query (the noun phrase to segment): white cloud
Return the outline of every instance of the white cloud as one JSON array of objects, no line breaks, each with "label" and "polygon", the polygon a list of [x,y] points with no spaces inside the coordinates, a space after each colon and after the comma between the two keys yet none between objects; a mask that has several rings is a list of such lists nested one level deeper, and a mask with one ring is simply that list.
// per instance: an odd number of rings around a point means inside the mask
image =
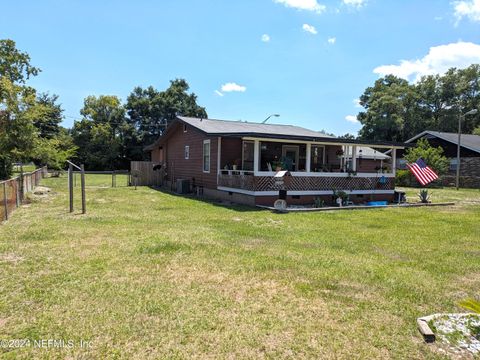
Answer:
[{"label": "white cloud", "polygon": [[354,115],[348,115],[344,118],[349,122],[354,123],[359,123],[359,121],[358,121],[356,116]]},{"label": "white cloud", "polygon": [[229,82],[231,83],[224,83],[226,84],[222,85],[221,90],[224,92],[245,92],[247,87],[239,85],[233,82]]},{"label": "white cloud", "polygon": [[336,38],[334,37],[329,37],[331,38],[327,38],[329,39],[327,40],[329,44],[335,44],[336,40]]},{"label": "white cloud", "polygon": [[216,92],[214,93],[221,97],[225,96],[224,95],[223,93],[218,90],[213,91]]},{"label": "white cloud", "polygon": [[295,8],[299,10],[304,10],[311,11],[315,12],[319,14],[324,12],[326,10],[326,6],[317,2],[317,0],[274,0],[274,2],[282,4],[287,7],[290,7]]},{"label": "white cloud", "polygon": [[461,68],[465,68],[474,63],[480,63],[480,45],[469,42],[460,42],[431,47],[427,55],[420,59],[408,60],[401,60],[399,65],[383,65],[374,69],[373,72],[381,76],[391,74],[412,81],[418,81],[420,77],[425,75],[442,74],[452,67]]},{"label": "white cloud", "polygon": [[434,19],[435,21],[439,21],[443,20],[443,17],[441,16],[435,16]]},{"label": "white cloud", "polygon": [[455,1],[452,3],[454,6],[454,15],[457,20],[457,24],[465,17],[469,18],[472,21],[480,22],[480,0],[472,0],[468,1]]},{"label": "white cloud", "polygon": [[303,24],[302,29],[303,27],[303,30],[312,34],[317,34],[317,32],[316,28],[312,25],[307,24]]},{"label": "white cloud", "polygon": [[261,41],[264,42],[269,42],[270,40],[270,36],[267,34],[263,34],[261,37]]},{"label": "white cloud", "polygon": [[355,98],[354,100],[353,98],[353,103],[356,108],[362,108],[362,106],[360,104],[360,100],[359,98]]},{"label": "white cloud", "polygon": [[345,5],[357,8],[357,9],[360,8],[366,4],[366,0],[343,0],[343,2]]}]

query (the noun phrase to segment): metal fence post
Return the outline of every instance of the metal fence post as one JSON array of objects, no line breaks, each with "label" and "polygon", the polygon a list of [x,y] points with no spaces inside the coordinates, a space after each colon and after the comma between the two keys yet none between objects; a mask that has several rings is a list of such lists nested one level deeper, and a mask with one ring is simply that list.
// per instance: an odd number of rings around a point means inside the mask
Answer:
[{"label": "metal fence post", "polygon": [[71,164],[69,164],[68,175],[69,196],[69,202],[70,212],[74,212],[73,205],[73,168]]},{"label": "metal fence post", "polygon": [[85,214],[86,212],[86,206],[85,187],[85,177],[84,164],[81,164],[81,189],[82,207],[82,214]]},{"label": "metal fence post", "polygon": [[6,192],[6,182],[4,182],[3,185],[4,202],[5,213],[4,218],[5,216],[5,220],[8,220],[8,208]]},{"label": "metal fence post", "polygon": [[16,180],[16,205],[17,209],[19,207],[21,202],[20,197],[20,180],[18,177]]}]

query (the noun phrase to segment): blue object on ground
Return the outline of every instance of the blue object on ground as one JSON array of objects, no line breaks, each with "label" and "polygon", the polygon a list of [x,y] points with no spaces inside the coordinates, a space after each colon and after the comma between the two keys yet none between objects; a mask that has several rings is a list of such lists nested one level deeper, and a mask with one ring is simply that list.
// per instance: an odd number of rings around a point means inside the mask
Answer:
[{"label": "blue object on ground", "polygon": [[371,201],[366,203],[368,204],[366,205],[371,206],[381,206],[388,205],[388,202],[386,201]]}]

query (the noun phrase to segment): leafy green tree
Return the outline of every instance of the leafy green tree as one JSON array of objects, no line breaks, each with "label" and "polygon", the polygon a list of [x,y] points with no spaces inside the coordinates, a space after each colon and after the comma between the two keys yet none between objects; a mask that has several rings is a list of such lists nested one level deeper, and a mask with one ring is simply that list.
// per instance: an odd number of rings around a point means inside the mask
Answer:
[{"label": "leafy green tree", "polygon": [[122,144],[123,132],[127,124],[125,118],[125,110],[117,96],[102,95],[98,97],[88,96],[84,101],[84,106],[80,112],[83,116],[82,120],[74,123],[72,134],[74,143],[78,148],[78,150],[76,158],[78,162],[84,163],[87,169],[94,170],[98,170],[117,169],[123,167]]},{"label": "leafy green tree", "polygon": [[473,130],[472,134],[480,136],[480,126],[478,127],[477,127]]},{"label": "leafy green tree", "polygon": [[347,134],[344,134],[338,137],[338,138],[343,139],[348,139],[352,140],[356,139],[356,136],[352,134],[348,133],[345,133]]},{"label": "leafy green tree", "polygon": [[2,161],[5,172],[4,176],[8,176],[11,174],[10,167],[4,163],[15,161],[26,161],[33,154],[34,144],[37,134],[33,122],[36,112],[35,92],[32,88],[12,83],[8,77],[1,76],[0,80],[0,153],[2,156]]},{"label": "leafy green tree", "polygon": [[57,103],[58,99],[58,95],[50,95],[47,93],[42,93],[37,96],[37,115],[33,122],[38,131],[40,137],[50,139],[58,136],[61,130],[60,124],[63,119],[63,110],[60,104]]},{"label": "leafy green tree", "polygon": [[36,141],[34,156],[34,162],[40,166],[47,166],[49,169],[60,170],[65,167],[66,161],[74,157],[78,148],[74,144],[72,138],[66,129],[60,128],[59,132],[56,137],[50,138],[45,138],[39,137]]},{"label": "leafy green tree", "polygon": [[404,157],[407,162],[412,163],[421,158],[426,162],[426,164],[439,174],[443,174],[447,172],[449,165],[449,161],[443,154],[443,149],[440,147],[435,148],[430,145],[426,139],[421,139],[417,142],[417,146],[406,150]]},{"label": "leafy green tree", "polygon": [[[37,96],[36,90],[25,83],[32,76],[36,76],[40,70],[30,64],[30,59],[29,55],[16,49],[15,41],[9,40],[0,40],[0,178],[8,178],[12,174],[12,162],[17,161],[26,162],[31,160],[47,162],[45,153],[49,153],[48,159],[57,158],[57,164],[65,153],[72,154],[72,147],[68,148],[68,141],[65,134],[62,138],[55,140],[59,133],[59,124],[62,119],[62,108],[56,102],[58,98],[56,95],[41,94]],[[59,154],[54,153],[58,150]]]},{"label": "leafy green tree", "polygon": [[188,83],[183,79],[176,79],[170,82],[170,86],[164,91],[159,91],[151,86],[145,89],[137,86],[128,97],[126,107],[129,118],[129,123],[137,130],[138,136],[137,141],[142,147],[155,141],[163,132],[171,121],[178,115],[198,117],[208,117],[205,108],[197,105],[197,96],[193,93],[188,93],[189,87]]},{"label": "leafy green tree", "polygon": [[[391,75],[389,75],[376,81],[373,87],[368,87],[360,98],[360,104],[367,110],[359,113],[357,117],[362,125],[359,135],[360,139],[377,141],[381,140],[402,141],[405,136],[405,128],[410,128],[411,116],[407,116],[407,109],[414,107],[414,101],[415,95],[412,87],[407,81]],[[412,113],[415,113],[415,109],[411,109]]]},{"label": "leafy green tree", "polygon": [[16,44],[13,40],[5,39],[0,41],[0,76],[8,79],[12,83],[24,83],[28,80],[30,76],[36,76],[41,70],[30,65],[30,57],[27,53],[19,51],[16,47]]},{"label": "leafy green tree", "polygon": [[[360,98],[360,103],[365,109],[357,117],[362,124],[362,128],[359,133],[361,139],[376,140],[404,141],[425,130],[432,130],[448,132],[456,132],[458,128],[458,117],[465,111],[476,108],[480,108],[480,64],[473,64],[467,68],[461,69],[452,68],[442,75],[423,76],[416,84],[410,84],[405,80],[389,75],[377,80],[373,87],[368,87]],[[462,126],[463,132],[470,133],[480,125],[480,114],[466,118]]]}]

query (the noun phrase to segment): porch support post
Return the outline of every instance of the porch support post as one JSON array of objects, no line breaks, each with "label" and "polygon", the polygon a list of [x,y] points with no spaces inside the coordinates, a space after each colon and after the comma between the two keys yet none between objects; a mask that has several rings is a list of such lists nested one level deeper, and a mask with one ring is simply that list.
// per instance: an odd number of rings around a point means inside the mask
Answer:
[{"label": "porch support post", "polygon": [[396,173],[396,148],[392,148],[392,173],[395,177]]},{"label": "porch support post", "polygon": [[352,148],[352,171],[354,171],[354,173],[357,169],[357,146],[353,145]]},{"label": "porch support post", "polygon": [[260,149],[260,141],[256,139],[254,141],[254,161],[253,166],[254,172],[255,174],[259,171],[259,167]]},{"label": "porch support post", "polygon": [[306,146],[306,172],[311,172],[311,143],[307,143]]}]

